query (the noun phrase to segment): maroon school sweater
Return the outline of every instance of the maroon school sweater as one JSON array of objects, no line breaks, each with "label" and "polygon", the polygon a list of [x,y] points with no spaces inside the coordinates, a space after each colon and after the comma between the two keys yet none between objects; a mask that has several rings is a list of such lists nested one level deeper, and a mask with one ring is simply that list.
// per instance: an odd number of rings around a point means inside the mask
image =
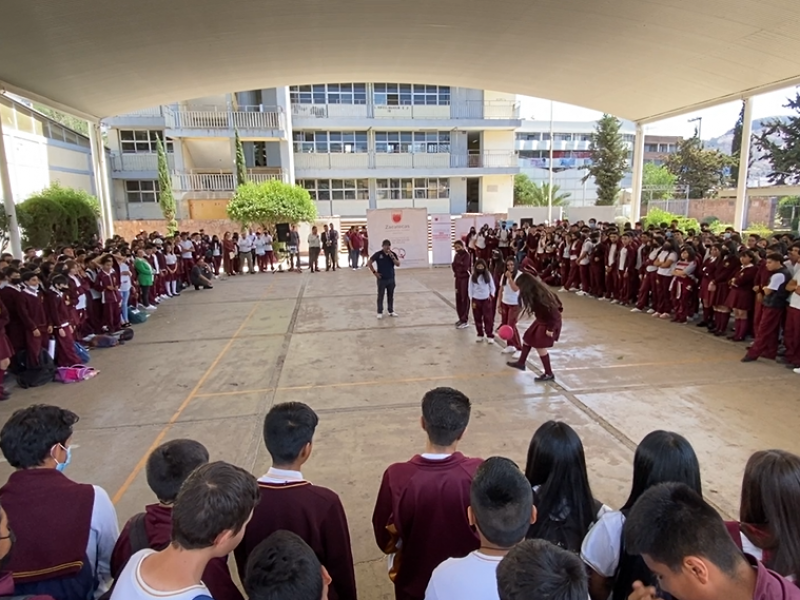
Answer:
[{"label": "maroon school sweater", "polygon": [[[226,558],[213,558],[207,565],[202,576],[202,581],[208,588],[215,600],[242,600],[243,596],[233,581],[231,575]],[[150,544],[150,548],[161,549],[167,546],[171,540],[172,518],[172,508],[158,504],[153,504],[145,507],[145,530]],[[131,524],[129,520],[123,528],[112,553],[111,562],[111,573],[115,581],[126,565],[131,556],[130,533]]]},{"label": "maroon school sweater", "polygon": [[234,553],[240,576],[243,580],[248,557],[257,545],[277,530],[288,530],[298,535],[309,545],[330,575],[332,580],[329,590],[328,600],[357,600],[356,587],[350,537],[346,516],[341,501],[336,493],[326,488],[314,485],[307,481],[294,481],[282,483],[259,482],[261,498],[247,527],[244,538]]},{"label": "maroon school sweater", "polygon": [[433,571],[441,562],[452,557],[462,557],[479,548],[479,539],[468,523],[467,515],[472,477],[483,459],[465,457],[460,451],[443,460],[430,460],[417,455],[407,462],[392,464],[384,474],[372,518],[375,539],[381,550],[387,553],[394,552],[396,540],[401,540],[401,549],[396,557],[395,592],[397,600],[420,600],[424,598],[426,588]]}]

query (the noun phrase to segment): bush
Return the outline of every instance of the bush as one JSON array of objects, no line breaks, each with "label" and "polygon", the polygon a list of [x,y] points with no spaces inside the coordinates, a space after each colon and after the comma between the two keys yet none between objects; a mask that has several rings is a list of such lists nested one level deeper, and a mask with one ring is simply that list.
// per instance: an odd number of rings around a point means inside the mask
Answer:
[{"label": "bush", "polygon": [[712,215],[713,216],[707,216],[702,219],[701,219],[700,223],[703,224],[711,225],[716,222],[718,222],[721,220],[717,217]]},{"label": "bush", "polygon": [[678,228],[685,233],[688,229],[693,229],[699,233],[700,227],[696,219],[674,214],[660,209],[650,209],[643,220],[643,225],[646,230],[650,225],[654,225],[657,229],[663,223],[669,224],[674,220],[678,222]]},{"label": "bush", "polygon": [[264,228],[270,227],[281,223],[294,224],[302,222],[313,222],[317,215],[316,207],[307,190],[299,186],[289,184],[278,181],[268,181],[263,183],[249,183],[239,186],[227,206],[227,212],[230,219],[240,224],[243,228],[254,225]]},{"label": "bush", "polygon": [[760,223],[753,223],[748,226],[743,233],[744,236],[755,234],[759,235],[760,237],[767,238],[773,235],[773,230],[769,228],[766,224]]},{"label": "bush", "polygon": [[29,198],[17,206],[17,214],[20,227],[23,233],[23,245],[41,248],[72,244],[76,242],[86,242],[99,233],[98,225],[99,203],[96,198],[82,190],[60,186],[58,182]]}]

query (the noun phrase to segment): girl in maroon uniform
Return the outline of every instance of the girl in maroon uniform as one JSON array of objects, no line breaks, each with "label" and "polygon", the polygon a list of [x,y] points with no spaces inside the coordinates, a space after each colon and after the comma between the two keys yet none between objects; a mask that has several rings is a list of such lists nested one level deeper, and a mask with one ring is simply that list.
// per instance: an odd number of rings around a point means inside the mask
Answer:
[{"label": "girl in maroon uniform", "polygon": [[714,292],[711,287],[717,262],[720,254],[718,245],[712,245],[709,249],[707,255],[702,264],[700,275],[700,287],[699,292],[702,308],[702,321],[696,327],[707,327],[710,331],[714,326],[714,319],[713,302]]},{"label": "girl in maroon uniform", "polygon": [[686,245],[681,252],[680,260],[676,263],[671,286],[671,290],[674,310],[674,316],[673,321],[681,324],[686,323],[694,303],[694,297],[696,293],[696,279],[695,272],[697,265],[695,259],[695,253],[692,247]]},{"label": "girl in maroon uniform", "polygon": [[731,280],[737,272],[740,266],[740,261],[728,245],[719,245],[719,251],[720,257],[717,262],[712,281],[709,285],[709,290],[714,292],[713,302],[714,306],[714,328],[709,331],[718,337],[726,334],[730,318],[730,309],[726,304]]},{"label": "girl in maroon uniform", "polygon": [[100,294],[102,328],[109,333],[117,332],[120,328],[121,310],[120,304],[121,300],[121,296],[119,292],[119,279],[117,274],[113,267],[114,260],[111,255],[104,255],[101,259],[101,267],[98,271],[95,283],[95,288]]},{"label": "girl in maroon uniform", "polygon": [[56,347],[54,360],[57,366],[67,367],[79,364],[81,361],[75,350],[73,330],[70,319],[72,315],[69,299],[69,285],[66,275],[57,275],[52,278],[44,299],[48,322],[54,333]]},{"label": "girl in maroon uniform", "polygon": [[728,337],[734,341],[743,341],[749,332],[749,325],[752,312],[755,305],[755,293],[753,289],[758,269],[756,265],[756,254],[750,250],[744,250],[739,256],[741,267],[731,280],[726,305],[733,310],[735,320],[734,333]]},{"label": "girl in maroon uniform", "polygon": [[521,354],[517,361],[506,363],[511,367],[522,370],[526,370],[526,361],[531,349],[535,348],[542,362],[545,373],[535,378],[536,381],[545,382],[554,380],[548,351],[559,338],[562,325],[561,313],[563,309],[560,301],[555,295],[534,277],[525,273],[521,273],[517,280],[519,291],[519,303],[523,314],[533,315],[535,319],[523,336],[524,343]]},{"label": "girl in maroon uniform", "polygon": [[[11,396],[3,387],[3,380],[6,370],[10,364],[10,360],[14,354],[14,350],[5,332],[6,327],[10,320],[10,314],[0,298],[0,401],[6,400]],[[0,287],[4,287],[8,285],[5,273],[0,270]]]}]

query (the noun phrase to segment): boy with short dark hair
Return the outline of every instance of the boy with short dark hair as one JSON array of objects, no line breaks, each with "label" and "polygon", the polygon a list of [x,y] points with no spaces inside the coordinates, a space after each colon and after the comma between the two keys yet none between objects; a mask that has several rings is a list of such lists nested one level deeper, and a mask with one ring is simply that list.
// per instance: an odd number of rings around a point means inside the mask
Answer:
[{"label": "boy with short dark hair", "polygon": [[244,584],[249,600],[327,600],[331,579],[324,566],[321,565],[314,552],[300,537],[291,532],[281,530],[273,533],[255,548],[248,559]]},{"label": "boy with short dark hair", "polygon": [[431,390],[423,396],[421,424],[428,437],[424,454],[413,456],[409,461],[390,465],[384,474],[372,517],[375,539],[380,549],[391,556],[390,578],[394,581],[396,600],[421,600],[435,567],[448,558],[462,557],[479,548],[480,543],[467,518],[472,479],[482,460],[465,456],[456,450],[468,424],[471,406],[468,397],[456,389],[443,387]]},{"label": "boy with short dark hair", "polygon": [[[146,548],[161,550],[168,546],[171,540],[173,506],[183,483],[192,472],[209,461],[209,451],[199,442],[187,439],[176,439],[162,444],[151,453],[146,464],[146,476],[148,484],[158,500],[156,504],[147,505],[144,512],[133,516],[124,526],[111,556],[111,574],[117,578],[132,555]],[[205,568],[202,579],[211,592],[214,600],[242,600],[242,594],[232,580],[226,557],[212,559]]]},{"label": "boy with short dark hair", "polygon": [[357,596],[350,538],[346,515],[340,499],[336,493],[324,487],[314,485],[303,477],[301,468],[311,456],[313,437],[318,421],[316,413],[307,405],[295,401],[276,405],[268,412],[264,424],[264,440],[274,465],[258,481],[261,503],[247,529],[242,543],[234,552],[240,577],[244,579],[248,558],[258,545],[276,531],[287,530],[296,534],[308,544],[331,575],[332,583],[329,592],[329,600],[355,600]]},{"label": "boy with short dark hair", "polygon": [[[632,508],[624,524],[624,543],[628,553],[641,555],[648,567],[657,577],[661,590],[683,600],[704,600],[710,598],[768,600],[800,600],[800,589],[750,556],[744,555],[735,544],[718,513],[699,495],[684,484],[667,483],[652,487],[642,495]],[[657,597],[658,590],[636,582],[628,600],[649,600]]]},{"label": "boy with short dark hair", "polygon": [[761,319],[755,333],[755,341],[750,347],[742,362],[751,362],[761,358],[776,359],[778,350],[780,330],[790,294],[787,287],[793,276],[783,263],[783,257],[780,253],[772,252],[766,256],[766,268],[769,273],[768,283],[763,288],[763,293]]},{"label": "boy with short dark hair", "polygon": [[471,485],[468,518],[477,531],[480,538],[480,548],[461,558],[451,558],[445,561],[434,570],[425,594],[425,600],[460,600],[471,597],[487,600],[497,599],[496,569],[499,563],[512,547],[524,539],[529,527],[536,519],[536,510],[533,504],[533,495],[530,483],[514,462],[504,457],[490,457],[478,467]]},{"label": "boy with short dark hair", "polygon": [[547,598],[549,600],[585,600],[589,597],[588,586],[588,579],[585,567],[577,555],[554,545],[544,540],[537,539],[524,541],[513,548],[500,563],[497,568],[497,587],[500,600],[531,600]]},{"label": "boy with short dark hair", "polygon": [[240,468],[223,462],[215,462],[201,466],[191,473],[182,486],[173,506],[171,544],[159,552],[152,549],[141,550],[132,556],[117,580],[111,600],[207,600],[211,593],[202,581],[202,575],[210,560],[227,556],[240,542],[259,498],[257,482],[253,476]]}]

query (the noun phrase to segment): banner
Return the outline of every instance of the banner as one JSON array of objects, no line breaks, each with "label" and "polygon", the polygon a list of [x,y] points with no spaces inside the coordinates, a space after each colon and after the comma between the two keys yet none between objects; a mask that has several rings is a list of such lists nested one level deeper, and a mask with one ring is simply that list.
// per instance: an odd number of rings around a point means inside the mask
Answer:
[{"label": "banner", "polygon": [[452,261],[451,219],[450,215],[442,215],[436,214],[431,217],[432,257],[432,261],[433,265],[450,265]]},{"label": "banner", "polygon": [[428,241],[428,228],[427,209],[405,208],[398,209],[375,209],[367,211],[367,228],[369,236],[369,250],[370,256],[381,249],[383,240],[389,240],[401,263],[401,268],[420,268],[429,266]]}]

